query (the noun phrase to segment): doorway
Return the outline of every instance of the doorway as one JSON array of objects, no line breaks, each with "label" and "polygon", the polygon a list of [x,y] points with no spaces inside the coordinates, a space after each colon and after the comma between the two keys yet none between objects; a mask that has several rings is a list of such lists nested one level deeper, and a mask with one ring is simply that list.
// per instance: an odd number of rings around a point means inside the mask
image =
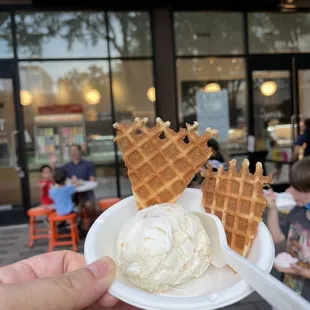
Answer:
[{"label": "doorway", "polygon": [[[299,114],[305,115],[309,114],[310,108],[310,63],[309,56],[301,55],[258,55],[256,56],[251,56],[249,63],[251,69],[252,89],[253,93],[252,98],[253,113],[254,117],[255,151],[266,151],[266,171],[274,174],[275,184],[289,184],[289,173],[292,156],[292,148],[299,131]],[[292,119],[297,119],[296,123],[292,124]]]},{"label": "doorway", "polygon": [[7,225],[25,222],[26,218],[25,214],[30,205],[30,200],[28,188],[27,169],[23,154],[24,154],[24,136],[20,134],[23,133],[23,124],[21,120],[22,113],[22,109],[19,103],[17,74],[14,69],[14,63],[10,61],[4,61],[0,63],[0,154],[0,225]]}]

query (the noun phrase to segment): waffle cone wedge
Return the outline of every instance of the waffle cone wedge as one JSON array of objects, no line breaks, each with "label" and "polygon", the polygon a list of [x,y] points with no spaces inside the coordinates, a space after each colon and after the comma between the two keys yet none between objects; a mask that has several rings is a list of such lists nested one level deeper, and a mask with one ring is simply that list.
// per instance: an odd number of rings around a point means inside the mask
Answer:
[{"label": "waffle cone wedge", "polygon": [[263,195],[263,187],[272,183],[272,175],[264,176],[261,162],[256,163],[256,170],[254,174],[249,173],[249,162],[246,158],[242,163],[240,172],[237,172],[235,159],[230,161],[228,170],[224,172],[223,167],[219,168],[217,172],[213,172],[210,165],[203,175],[205,178],[202,185],[203,199],[203,205],[207,213],[213,214],[220,218],[223,224],[226,234],[228,244],[230,248],[246,258],[257,232],[258,225],[262,218],[263,212],[266,206],[266,201]]},{"label": "waffle cone wedge", "polygon": [[[136,118],[133,123],[127,125],[120,123],[116,123],[112,126],[118,131],[115,140],[118,144],[123,154],[123,159],[128,170],[128,176],[131,182],[133,193],[139,210],[155,204],[164,203],[172,203],[176,201],[199,170],[207,161],[211,155],[211,149],[206,145],[212,135],[217,135],[217,131],[209,129],[200,137],[195,131],[199,124],[196,122],[191,126],[187,124],[185,128],[181,128],[177,133],[169,128],[171,122],[164,122],[159,118],[156,119],[156,124],[152,129],[146,126],[148,119],[144,119]],[[184,139],[187,135],[189,142],[185,144]]]}]

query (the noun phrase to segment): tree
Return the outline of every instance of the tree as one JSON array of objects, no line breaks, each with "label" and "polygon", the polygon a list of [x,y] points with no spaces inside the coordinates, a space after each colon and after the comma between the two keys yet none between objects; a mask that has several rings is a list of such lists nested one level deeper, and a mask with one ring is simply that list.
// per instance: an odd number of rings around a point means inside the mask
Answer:
[{"label": "tree", "polygon": [[287,52],[301,52],[306,50],[309,51],[310,47],[310,42],[309,37],[310,33],[309,29],[310,25],[310,15],[305,13],[287,14],[257,13],[249,14],[249,31],[251,50],[256,53]]},{"label": "tree", "polygon": [[[148,14],[143,12],[108,12],[108,23],[103,12],[76,12],[50,12],[18,13],[15,18],[16,22],[18,49],[19,58],[44,58],[44,48],[47,43],[54,42],[60,39],[67,43],[67,50],[59,53],[60,57],[70,58],[71,50],[74,54],[77,45],[83,45],[95,49],[96,57],[107,57],[107,50],[103,47],[109,38],[110,45],[111,57],[152,56],[152,51],[151,44],[150,23]],[[134,90],[137,89],[137,83],[141,83],[141,79],[136,75],[143,69],[141,63],[129,61],[112,61],[112,75],[121,77],[124,90],[133,90],[127,92],[126,101],[132,105],[135,99],[133,95]],[[0,14],[0,37],[6,42],[8,46],[12,46],[10,19],[8,14]],[[71,72],[71,79],[77,78],[76,74],[81,72]],[[81,57],[89,57],[88,53],[84,53]],[[68,82],[68,76],[63,78]],[[146,72],[150,75],[150,71]]]},{"label": "tree", "polygon": [[[18,47],[24,58],[42,57],[42,46],[52,39],[59,37],[66,40],[67,44],[68,52],[72,49],[74,41],[86,45],[95,46],[101,40],[110,39],[112,56],[151,56],[151,44],[150,27],[148,14],[141,12],[130,12],[126,13],[112,12],[108,14],[108,18],[109,32],[106,28],[105,14],[101,12],[77,12],[48,12],[20,13],[16,14],[16,23]],[[0,16],[0,38],[4,39],[10,47],[12,45],[10,15],[3,13]],[[103,50],[102,55],[97,57],[106,57]]]}]

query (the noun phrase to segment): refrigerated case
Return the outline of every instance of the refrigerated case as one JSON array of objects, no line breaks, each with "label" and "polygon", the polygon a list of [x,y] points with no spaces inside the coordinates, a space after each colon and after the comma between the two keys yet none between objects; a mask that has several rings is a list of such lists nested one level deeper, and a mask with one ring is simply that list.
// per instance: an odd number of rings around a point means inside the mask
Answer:
[{"label": "refrigerated case", "polygon": [[35,152],[36,162],[45,161],[49,159],[50,154],[55,154],[59,163],[63,163],[69,160],[69,146],[72,144],[86,145],[86,138],[84,116],[80,114],[55,115],[40,115],[35,117],[34,121],[35,125],[34,129],[35,143]]}]

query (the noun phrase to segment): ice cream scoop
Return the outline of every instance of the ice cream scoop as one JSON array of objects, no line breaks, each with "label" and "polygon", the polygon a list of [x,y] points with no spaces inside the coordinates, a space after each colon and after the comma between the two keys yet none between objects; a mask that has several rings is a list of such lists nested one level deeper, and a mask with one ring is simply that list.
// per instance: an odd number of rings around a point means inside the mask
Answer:
[{"label": "ice cream scoop", "polygon": [[196,278],[202,275],[208,267],[211,259],[210,244],[209,238],[198,217],[192,213],[187,211],[180,206],[175,204],[159,204],[142,210],[133,217],[129,219],[120,232],[118,237],[116,249],[117,259],[118,266],[131,282],[137,286],[149,291],[166,291],[175,286],[183,284],[192,278]]}]

